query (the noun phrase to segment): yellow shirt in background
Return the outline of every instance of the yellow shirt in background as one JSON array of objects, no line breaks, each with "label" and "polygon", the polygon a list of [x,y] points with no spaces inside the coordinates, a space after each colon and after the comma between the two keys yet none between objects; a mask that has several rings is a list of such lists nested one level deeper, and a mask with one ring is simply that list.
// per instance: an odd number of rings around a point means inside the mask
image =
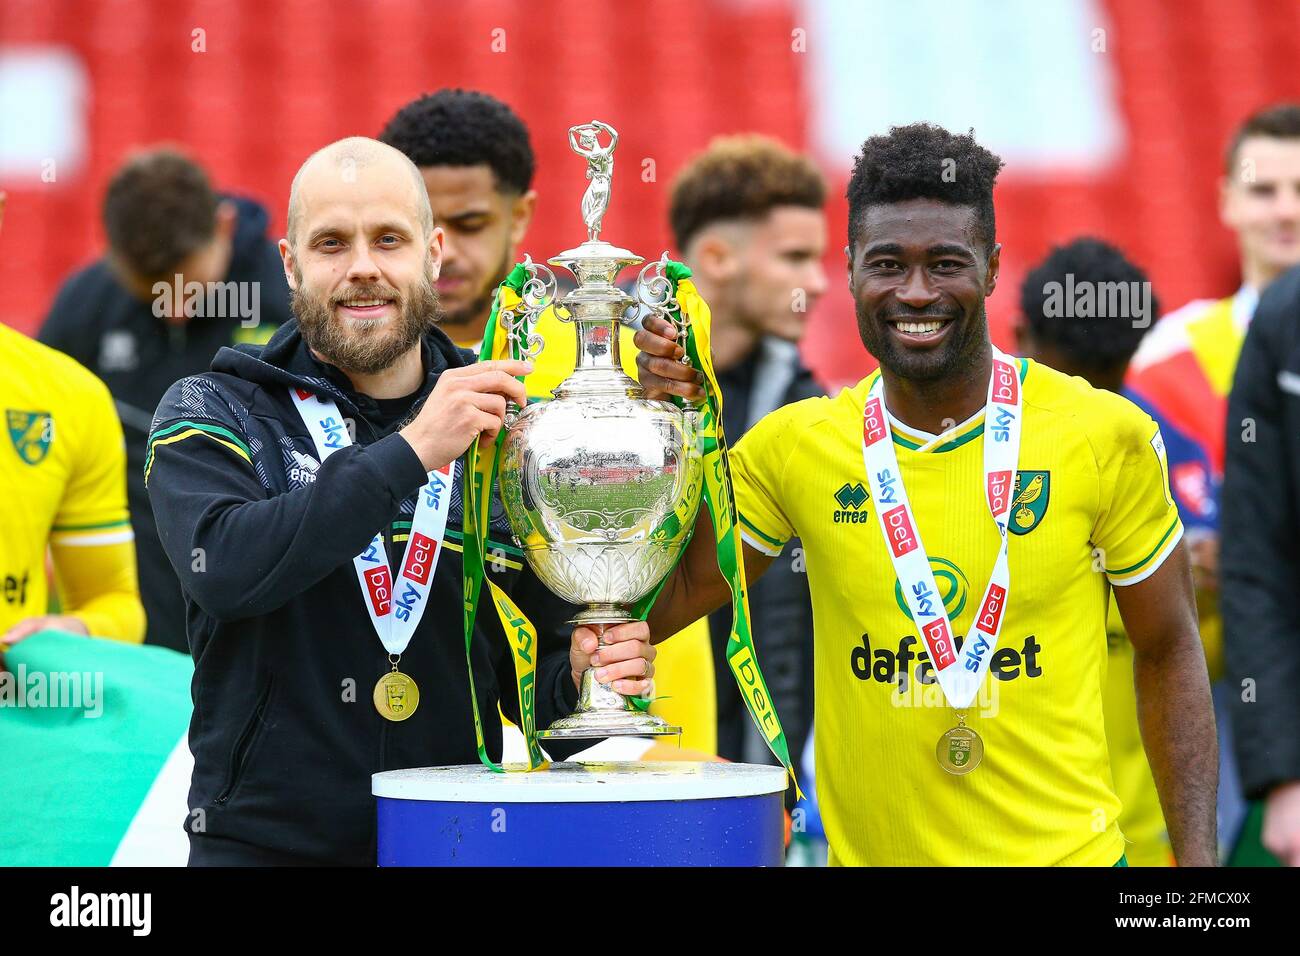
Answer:
[{"label": "yellow shirt in background", "polygon": [[4,500],[3,532],[0,536],[0,635],[20,620],[48,614],[49,590],[45,562],[47,545],[51,550],[64,593],[64,612],[81,618],[92,635],[137,642],[144,639],[144,613],[139,598],[132,530],[127,511],[124,437],[110,393],[102,382],[74,360],[0,324],[0,410],[5,430],[0,439],[0,494]]}]

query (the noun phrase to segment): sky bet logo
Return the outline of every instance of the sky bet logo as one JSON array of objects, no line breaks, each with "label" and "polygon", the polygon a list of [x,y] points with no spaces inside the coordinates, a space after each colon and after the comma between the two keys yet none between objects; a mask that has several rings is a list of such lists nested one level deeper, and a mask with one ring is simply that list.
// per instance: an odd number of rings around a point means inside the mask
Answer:
[{"label": "sky bet logo", "polygon": [[929,651],[929,656],[937,670],[942,671],[955,662],[954,648],[949,629],[947,620],[942,617],[928,623],[921,629]]},{"label": "sky bet logo", "polygon": [[964,666],[969,672],[976,673],[980,667],[984,653],[991,647],[989,642],[985,637],[985,633],[991,636],[997,634],[1006,599],[1006,590],[997,585],[990,584],[989,591],[976,619],[975,641],[965,659]]},{"label": "sky bet logo", "polygon": [[408,578],[423,586],[427,584],[437,547],[437,543],[425,535],[418,532],[412,535],[408,550],[406,563],[402,573],[404,577]]},{"label": "sky bet logo", "polygon": [[447,487],[454,461],[432,472],[429,482],[425,485],[424,492],[427,506],[435,508],[441,508],[441,492]]},{"label": "sky bet logo", "polygon": [[864,421],[864,440],[867,445],[871,445],[882,439],[887,435],[888,431],[885,421],[882,402],[879,398],[872,398],[866,405]]},{"label": "sky bet logo", "polygon": [[319,424],[325,433],[324,442],[325,447],[336,450],[345,447],[343,436],[345,430],[343,425],[332,415],[321,420]]},{"label": "sky bet logo", "polygon": [[860,481],[852,484],[846,483],[833,494],[835,499],[841,509],[834,511],[834,523],[863,523],[869,519],[869,512],[860,510],[870,496]]},{"label": "sky bet logo", "polygon": [[1014,368],[1009,364],[999,360],[994,360],[994,382],[991,401],[1002,404],[1015,405],[1018,400],[1018,390],[1019,382]]},{"label": "sky bet logo", "polygon": [[1010,427],[1016,417],[1014,412],[1006,408],[998,407],[994,409],[994,421],[992,429],[995,442],[1010,442]]},{"label": "sky bet logo", "polygon": [[1006,442],[1010,440],[1010,425],[1016,420],[1016,414],[1011,408],[1001,407],[1009,405],[1014,407],[1018,400],[1019,382],[1014,368],[1007,363],[994,360],[992,399],[994,404],[992,430],[995,442]]},{"label": "sky bet logo", "polygon": [[1008,507],[1007,500],[1010,494],[1012,481],[1012,473],[1008,469],[989,473],[987,480],[987,492],[990,511],[995,515],[999,515]]},{"label": "sky bet logo", "polygon": [[390,572],[386,564],[365,571],[364,575],[372,606],[376,615],[382,617],[388,613],[392,596]]},{"label": "sky bet logo", "polygon": [[895,504],[898,500],[896,487],[898,479],[892,473],[889,469],[884,469],[877,474],[877,481],[881,484],[880,501],[881,504]]},{"label": "sky bet logo", "polygon": [[[930,654],[924,650],[917,654],[915,650],[918,644],[917,638],[908,634],[899,640],[896,650],[885,646],[873,647],[869,634],[864,632],[861,637],[861,646],[852,649],[850,662],[853,675],[864,682],[870,680],[896,686],[900,694],[906,693],[913,678],[919,685],[931,685],[937,682]],[[1043,673],[1038,657],[1042,649],[1035,636],[1031,635],[1024,639],[1021,649],[1003,645],[994,653],[990,663],[989,673],[1000,682],[1018,679],[1022,673],[1029,678],[1039,678]],[[959,654],[965,639],[958,635],[948,646]]]},{"label": "sky bet logo", "polygon": [[[411,613],[422,598],[420,591],[412,585],[407,583],[401,596],[397,598],[395,616],[404,623],[410,619]],[[427,574],[427,567],[425,573]]]},{"label": "sky bet logo", "polygon": [[910,518],[904,506],[900,505],[883,513],[884,520],[888,542],[895,557],[900,557],[911,552],[918,546],[914,529]]}]

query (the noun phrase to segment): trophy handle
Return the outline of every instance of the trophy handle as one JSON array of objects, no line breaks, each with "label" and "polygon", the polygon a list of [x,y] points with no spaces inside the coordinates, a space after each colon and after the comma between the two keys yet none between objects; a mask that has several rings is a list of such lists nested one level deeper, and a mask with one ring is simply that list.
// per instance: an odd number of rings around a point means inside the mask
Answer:
[{"label": "trophy handle", "polygon": [[[522,309],[512,309],[503,311],[499,318],[505,333],[514,343],[521,358],[533,361],[543,350],[545,345],[543,338],[534,330],[542,313],[554,304],[557,290],[557,282],[553,273],[546,265],[534,262],[527,253],[523,265],[530,277],[524,283],[520,294]],[[511,401],[508,406],[504,424],[507,429],[512,426],[521,409]]]},{"label": "trophy handle", "polygon": [[[678,302],[674,296],[672,282],[663,272],[670,259],[666,250],[659,260],[649,263],[640,271],[636,287],[637,302],[652,313],[672,323],[677,331],[677,340],[684,351],[689,319],[681,313]],[[681,364],[690,365],[689,357],[685,353],[680,360]]]}]

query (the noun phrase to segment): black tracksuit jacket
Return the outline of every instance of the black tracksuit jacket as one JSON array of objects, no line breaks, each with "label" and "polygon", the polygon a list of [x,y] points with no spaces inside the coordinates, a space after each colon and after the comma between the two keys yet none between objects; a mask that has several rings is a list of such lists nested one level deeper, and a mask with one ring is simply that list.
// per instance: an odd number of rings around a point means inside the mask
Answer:
[{"label": "black tracksuit jacket", "polygon": [[[353,391],[343,373],[312,358],[292,320],[265,345],[221,349],[208,372],[178,381],[163,397],[151,430],[146,480],[161,540],[184,591],[190,650],[195,663],[189,743],[195,759],[186,829],[320,862],[367,865],[375,863],[375,810],[370,777],[379,770],[477,762],[462,619],[459,464],[447,532],[424,616],[400,662],[421,689],[418,711],[401,723],[380,717],[372,704],[372,686],[391,666],[363,605],[351,559],[382,529],[395,576],[404,549],[417,491],[428,479],[414,450],[395,432],[408,415]],[[494,499],[489,547],[503,551],[507,569],[496,576],[538,627],[537,718],[540,727],[571,711],[578,699],[568,662],[571,607],[554,598],[521,563],[498,500]],[[502,735],[496,705],[517,722],[518,704],[510,656],[485,584],[471,654],[488,752],[498,759]],[[333,397],[344,417],[355,420],[356,442],[321,461],[288,392],[293,386]],[[437,329],[422,342],[427,379],[409,407],[416,410],[445,369],[473,363]]]}]

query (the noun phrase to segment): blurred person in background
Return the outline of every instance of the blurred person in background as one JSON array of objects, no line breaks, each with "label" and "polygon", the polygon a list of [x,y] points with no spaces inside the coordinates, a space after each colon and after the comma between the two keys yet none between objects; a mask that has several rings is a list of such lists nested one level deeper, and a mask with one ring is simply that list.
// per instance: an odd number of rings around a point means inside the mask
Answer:
[{"label": "blurred person in background", "polygon": [[[535,158],[527,126],[507,104],[483,92],[446,88],[421,97],[402,107],[386,124],[378,139],[404,153],[421,170],[436,224],[443,230],[443,265],[435,287],[445,313],[439,327],[459,346],[477,352],[490,316],[496,289],[521,257],[520,250],[536,206],[537,192],[532,188]],[[664,647],[656,663],[656,700],[650,711],[683,729],[680,752],[675,741],[649,755],[654,758],[716,753],[713,681],[707,624],[701,619]],[[546,343],[525,383],[530,402],[544,400],[576,368],[576,333],[573,324],[560,321],[549,308],[539,319],[536,330]],[[620,329],[620,358],[627,375],[637,378],[632,329]]]},{"label": "blurred person in background", "polygon": [[[1300,104],[1287,103],[1271,106],[1248,117],[1234,132],[1225,155],[1224,174],[1218,184],[1220,219],[1237,237],[1242,285],[1234,295],[1216,300],[1196,300],[1160,319],[1133,358],[1128,384],[1162,409],[1171,422],[1204,445],[1217,478],[1222,475],[1224,452],[1224,417],[1235,364],[1261,291],[1289,267],[1300,264]],[[1214,562],[1201,562],[1202,570],[1213,576]]]},{"label": "blurred person in background", "polygon": [[[1226,698],[1230,703],[1238,768],[1246,797],[1263,802],[1259,839],[1265,849],[1287,866],[1300,866],[1300,552],[1300,371],[1300,268],[1294,268],[1264,290],[1243,346],[1229,399],[1222,518],[1221,592],[1227,669]],[[1241,862],[1263,862],[1247,858],[1243,848]]]},{"label": "blurred person in background", "polygon": [[155,408],[173,382],[206,369],[219,348],[243,342],[262,343],[288,318],[288,291],[275,242],[267,237],[268,217],[265,208],[251,200],[216,193],[202,167],[179,153],[165,148],[141,152],[126,160],[109,183],[101,210],[109,248],[103,257],[66,279],[40,329],[39,339],[91,369],[109,388],[126,432],[127,491],[148,628],[145,642],[187,652],[185,606],[178,581],[162,549],[143,479],[147,438]]},{"label": "blurred person in background", "polygon": [[[1211,486],[1210,462],[1202,447],[1163,418],[1154,407],[1123,384],[1130,360],[1160,309],[1146,273],[1114,246],[1094,238],[1080,238],[1055,249],[1026,275],[1020,290],[1020,312],[1016,329],[1018,353],[1068,374],[1082,377],[1094,387],[1122,394],[1154,419],[1163,436],[1172,493],[1187,535],[1199,528],[1213,529],[1213,514],[1204,508]],[[1104,719],[1114,781],[1122,806],[1119,821],[1130,864],[1138,866],[1168,866],[1174,861],[1152,771],[1140,735],[1133,673],[1133,651],[1112,595],[1107,623],[1108,662],[1103,694]],[[1062,308],[1062,295],[1065,289],[1088,290],[1104,314],[1079,315],[1074,308]]]},{"label": "blurred person in background", "polygon": [[[1231,743],[1233,688],[1218,683],[1223,673],[1223,623],[1218,604],[1219,543],[1217,505],[1223,475],[1227,402],[1236,362],[1262,290],[1286,269],[1300,263],[1300,104],[1282,103],[1264,108],[1245,119],[1230,139],[1218,188],[1220,219],[1237,237],[1242,285],[1234,295],[1216,300],[1195,300],[1161,319],[1144,340],[1131,364],[1128,383],[1171,423],[1203,446],[1210,460],[1214,480],[1208,497],[1190,486],[1185,501],[1199,501],[1204,522],[1188,531],[1187,543],[1199,594],[1200,624],[1215,692],[1220,751],[1219,834],[1226,847],[1233,847],[1246,822],[1254,833],[1257,813],[1249,819]],[[1171,483],[1178,485],[1182,476],[1171,472]]]},{"label": "blurred person in background", "polygon": [[430,199],[436,224],[444,231],[444,263],[436,287],[444,312],[442,328],[456,345],[476,351],[483,336],[497,288],[513,267],[536,206],[537,192],[531,187],[536,163],[527,127],[508,105],[485,93],[470,90],[446,89],[422,96],[402,107],[386,124],[377,139],[403,152],[421,171]]},{"label": "blurred person in background", "polygon": [[[824,393],[801,362],[798,344],[805,332],[809,313],[828,288],[822,261],[826,246],[825,179],[811,160],[770,138],[757,135],[720,137],[688,161],[672,181],[669,210],[673,239],[712,315],[710,339],[715,371],[724,396],[723,423],[728,442],[737,442],[752,425],[776,408]],[[812,607],[800,542],[795,538],[749,597],[755,643],[762,655],[766,680],[781,720],[791,754],[802,754],[811,730],[813,709]],[[752,723],[725,660],[731,626],[730,606],[715,611],[709,618],[717,698],[718,754],[729,760],[766,763],[774,759]]]},{"label": "blurred person in background", "polygon": [[[0,400],[6,435],[0,450],[0,495],[5,503],[4,531],[0,541],[0,651],[33,634],[49,629],[138,643],[144,638],[145,618],[138,591],[131,525],[127,510],[123,434],[105,385],[75,362],[0,323]],[[46,559],[48,545],[62,598],[62,613],[50,614]],[[0,192],[0,223],[4,214],[5,195]]]}]

